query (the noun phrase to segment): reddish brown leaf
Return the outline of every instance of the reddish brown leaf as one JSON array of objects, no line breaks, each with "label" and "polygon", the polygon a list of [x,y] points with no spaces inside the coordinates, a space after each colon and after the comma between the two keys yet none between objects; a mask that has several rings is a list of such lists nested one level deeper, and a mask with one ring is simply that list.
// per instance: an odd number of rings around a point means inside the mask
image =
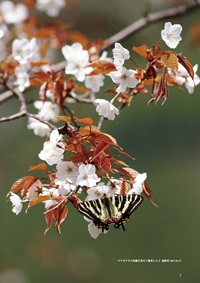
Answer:
[{"label": "reddish brown leaf", "polygon": [[38,180],[38,178],[31,176],[26,176],[24,177],[23,177],[17,180],[12,186],[10,191],[7,196],[12,192],[16,194],[17,194],[21,191],[24,190],[24,192],[26,192],[30,186]]},{"label": "reddish brown leaf", "polygon": [[103,142],[99,142],[96,147],[95,150],[94,155],[91,161],[95,159],[98,155],[105,151],[105,149],[107,149],[109,145],[107,143]]},{"label": "reddish brown leaf", "polygon": [[146,182],[144,182],[144,190],[143,191],[145,195],[151,202],[154,206],[158,207],[153,201],[152,197],[151,196],[151,191],[148,186]]},{"label": "reddish brown leaf", "polygon": [[84,49],[88,49],[89,46],[90,48],[90,42],[88,38],[83,34],[82,33],[77,31],[72,31],[74,32],[68,32],[66,35],[66,40],[72,41],[73,42],[77,42],[81,43]]},{"label": "reddish brown leaf", "polygon": [[117,146],[117,142],[116,141],[111,135],[103,133],[96,131],[95,132],[91,132],[91,139],[94,139],[96,141],[102,141],[102,142],[110,144],[115,145]]},{"label": "reddish brown leaf", "polygon": [[24,4],[30,9],[35,5],[36,0],[24,0]]},{"label": "reddish brown leaf", "polygon": [[47,167],[45,163],[39,163],[41,164],[31,166],[29,167],[29,171],[45,170],[46,170]]},{"label": "reddish brown leaf", "polygon": [[177,55],[178,61],[179,59],[180,64],[184,65],[183,66],[187,71],[193,80],[194,78],[194,72],[193,67],[189,61],[184,57],[180,55]]},{"label": "reddish brown leaf", "polygon": [[62,203],[55,211],[54,216],[54,218],[56,222],[56,228],[59,234],[60,232],[61,234],[60,226],[62,223],[66,218],[68,212],[68,208],[66,207],[66,203]]},{"label": "reddish brown leaf", "polygon": [[46,65],[51,63],[50,60],[46,59],[42,59],[44,60],[36,61],[32,61],[31,64],[32,67],[39,67],[43,65]]},{"label": "reddish brown leaf", "polygon": [[111,166],[110,159],[109,157],[104,157],[102,161],[101,168],[107,173],[111,172],[112,168]]},{"label": "reddish brown leaf", "polygon": [[88,125],[92,125],[93,124],[93,120],[92,119],[87,117],[85,118],[80,119],[75,117],[74,118],[73,117],[74,121],[82,123]]},{"label": "reddish brown leaf", "polygon": [[136,158],[133,157],[129,154],[121,149],[117,147],[114,147],[119,153],[124,155],[127,156],[133,160]]},{"label": "reddish brown leaf", "polygon": [[139,174],[138,171],[135,170],[131,168],[127,167],[128,168],[122,168],[123,170],[129,178],[134,179],[135,179],[138,174]]},{"label": "reddish brown leaf", "polygon": [[56,116],[56,119],[66,122],[71,122],[71,117],[67,116]]},{"label": "reddish brown leaf", "polygon": [[[47,233],[51,226],[53,221],[53,210],[49,210],[46,214],[45,212],[45,218],[47,225],[47,227],[44,233],[45,235]],[[50,209],[52,208],[51,206]]]},{"label": "reddish brown leaf", "polygon": [[89,157],[93,155],[93,154],[92,152],[88,153],[84,152],[79,152],[72,154],[70,157],[70,161],[74,162],[76,164],[82,162],[80,163],[84,162],[89,159]]},{"label": "reddish brown leaf", "polygon": [[171,52],[165,52],[161,57],[161,61],[164,65],[165,68],[169,68],[173,70],[171,71],[177,72],[178,68],[178,59],[176,55],[177,54],[175,54]]},{"label": "reddish brown leaf", "polygon": [[124,195],[128,193],[128,192],[131,188],[130,184],[126,181],[124,180],[123,180],[121,185],[120,194],[120,195]]},{"label": "reddish brown leaf", "polygon": [[39,92],[39,96],[40,100],[44,103],[46,99],[46,93],[48,89],[48,83],[46,80],[41,86]]},{"label": "reddish brown leaf", "polygon": [[124,166],[128,166],[126,163],[120,160],[114,159],[116,158],[111,157],[110,161],[111,159],[111,163],[112,161],[115,165],[116,164]]},{"label": "reddish brown leaf", "polygon": [[148,49],[148,46],[144,44],[145,45],[142,45],[138,47],[133,46],[132,50],[133,50],[137,53],[146,58],[147,56],[146,50]]},{"label": "reddish brown leaf", "polygon": [[94,70],[88,75],[91,76],[101,74],[109,74],[111,72],[116,71],[116,68],[113,63],[110,62],[105,60],[99,60],[92,62],[89,66],[94,68]]},{"label": "reddish brown leaf", "polygon": [[27,212],[29,208],[30,208],[40,203],[50,199],[51,198],[50,195],[39,195],[41,196],[37,196],[30,200],[28,207],[26,211]]},{"label": "reddish brown leaf", "polygon": [[162,103],[163,105],[166,100],[167,100],[168,96],[168,91],[167,78],[166,73],[164,70],[163,73],[161,75],[157,75],[157,76],[153,83],[152,90],[152,97],[148,103],[148,104],[154,101],[155,101],[156,104],[161,98],[162,97],[164,97],[164,101]]}]

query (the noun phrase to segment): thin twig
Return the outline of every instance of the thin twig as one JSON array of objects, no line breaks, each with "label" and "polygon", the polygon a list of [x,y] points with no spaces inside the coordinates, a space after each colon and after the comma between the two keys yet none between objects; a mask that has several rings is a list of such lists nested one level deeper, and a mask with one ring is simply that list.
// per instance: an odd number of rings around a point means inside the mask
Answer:
[{"label": "thin twig", "polygon": [[167,9],[152,13],[150,13],[131,24],[119,32],[110,37],[106,40],[105,39],[106,45],[102,48],[105,49],[111,46],[116,42],[122,41],[123,40],[132,34],[140,30],[148,25],[152,23],[170,18],[179,16],[189,12],[195,11],[193,10],[200,8],[200,0],[197,0],[190,3],[183,5],[185,4],[179,5],[179,6]]},{"label": "thin twig", "polygon": [[[164,20],[170,18],[179,16],[193,11],[196,9],[200,8],[200,0],[196,0],[192,2],[191,3],[179,5],[179,6],[167,9],[152,13],[150,13],[136,21],[131,24],[117,33],[113,35],[104,41],[105,43],[101,49],[102,51],[112,46],[116,42],[120,42],[128,37],[133,34],[146,27],[147,25],[152,24],[158,21]],[[53,70],[57,72],[63,70],[66,65],[66,61],[61,61],[53,66]]]}]

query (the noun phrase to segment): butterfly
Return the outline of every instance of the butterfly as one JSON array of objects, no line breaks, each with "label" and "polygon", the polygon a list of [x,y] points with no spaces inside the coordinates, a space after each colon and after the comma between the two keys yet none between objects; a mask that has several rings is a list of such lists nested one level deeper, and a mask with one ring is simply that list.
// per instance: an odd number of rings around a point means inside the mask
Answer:
[{"label": "butterfly", "polygon": [[77,210],[87,218],[93,221],[96,226],[104,232],[104,230],[109,230],[109,225],[113,223],[115,228],[119,228],[121,225],[124,232],[125,230],[124,225],[130,217],[130,216],[137,208],[143,201],[143,196],[135,194],[131,194],[129,195],[116,195],[109,197],[105,195],[101,198],[80,203],[77,207]]}]

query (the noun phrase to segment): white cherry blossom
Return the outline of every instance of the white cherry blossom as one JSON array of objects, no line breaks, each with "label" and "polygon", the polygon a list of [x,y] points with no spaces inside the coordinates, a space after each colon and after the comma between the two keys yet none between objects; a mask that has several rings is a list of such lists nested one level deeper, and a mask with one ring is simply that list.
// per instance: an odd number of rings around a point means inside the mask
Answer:
[{"label": "white cherry blossom", "polygon": [[166,22],[164,26],[164,28],[161,32],[161,36],[162,40],[166,43],[167,46],[173,49],[175,49],[179,43],[182,39],[180,35],[182,31],[182,26],[180,24],[176,24],[172,25],[171,22]]},{"label": "white cherry blossom", "polygon": [[54,182],[57,188],[59,195],[66,195],[70,193],[70,192],[75,190],[76,186],[66,181],[59,181],[57,178]]},{"label": "white cherry blossom", "polygon": [[37,196],[38,196],[39,193],[39,189],[42,189],[43,184],[42,183],[38,178],[28,189],[26,196],[26,199],[30,200],[31,199]]},{"label": "white cherry blossom", "polygon": [[21,212],[23,205],[19,196],[16,194],[12,192],[11,193],[10,197],[9,197],[11,202],[13,206],[12,211],[17,215]]},{"label": "white cherry blossom", "polygon": [[23,39],[15,39],[12,44],[12,52],[13,58],[19,62],[21,64],[27,64],[27,62],[31,61],[35,61],[39,60],[40,57],[39,52],[39,46],[38,42],[36,38],[33,38],[30,40],[26,38],[21,38]]},{"label": "white cherry blossom", "polygon": [[94,165],[90,164],[84,165],[86,164],[81,164],[79,167],[79,174],[77,178],[77,185],[91,187],[95,186],[100,180],[96,174],[96,172],[95,174],[96,169]]},{"label": "white cherry blossom", "polygon": [[126,60],[130,58],[130,55],[128,50],[124,48],[121,44],[117,42],[116,44],[115,42],[115,46],[112,51],[114,60],[113,64],[114,64],[117,69],[118,69],[122,68],[125,61]]},{"label": "white cherry blossom", "polygon": [[34,103],[34,107],[39,110],[38,115],[38,116],[44,120],[49,121],[49,120],[56,121],[58,120],[56,118],[54,118],[60,114],[60,109],[58,105],[49,101],[41,102],[43,101],[35,101]]},{"label": "white cherry blossom", "polygon": [[61,142],[60,141],[62,137],[62,135],[59,135],[59,134],[58,130],[53,130],[50,136],[50,140],[44,143],[43,148],[43,149],[38,155],[40,159],[46,161],[50,166],[56,164],[57,164],[63,159],[64,155],[64,144]]},{"label": "white cherry blossom", "polygon": [[49,126],[41,122],[36,119],[29,117],[28,118],[28,122],[27,127],[28,129],[32,129],[35,135],[42,137],[49,136],[51,131],[51,130]]},{"label": "white cherry blossom", "polygon": [[14,83],[14,84],[18,86],[19,91],[23,92],[26,88],[30,86],[29,74],[27,68],[24,68],[24,65],[20,65],[16,67],[15,71],[16,79]]},{"label": "white cherry blossom", "polygon": [[56,176],[57,177],[59,181],[67,181],[73,184],[76,184],[78,173],[79,175],[78,167],[71,161],[62,161],[58,163],[56,167],[57,171]]},{"label": "white cherry blossom", "polygon": [[100,60],[104,60],[112,63],[113,61],[113,59],[107,56],[108,54],[108,52],[107,51],[103,51],[99,59]]},{"label": "white cherry blossom", "polygon": [[109,182],[107,184],[108,188],[109,186],[109,191],[108,196],[112,196],[114,194],[120,194],[120,192],[122,184],[122,179],[119,179],[111,178]]},{"label": "white cherry blossom", "polygon": [[104,75],[100,74],[92,76],[86,76],[85,81],[85,86],[89,89],[90,89],[94,92],[99,92],[100,88],[100,87],[104,85],[104,77],[105,79]]},{"label": "white cherry blossom", "polygon": [[132,194],[134,193],[138,195],[139,195],[143,192],[144,186],[144,181],[146,180],[147,176],[147,174],[146,173],[142,173],[141,175],[139,172],[135,179],[133,185],[132,189],[128,192],[128,194]]},{"label": "white cherry blossom", "polygon": [[194,74],[194,78],[193,80],[184,66],[182,64],[178,63],[178,70],[175,74],[171,69],[168,69],[168,73],[172,76],[177,84],[181,85],[185,84],[185,86],[190,95],[191,94],[194,92],[195,85],[196,86],[200,83],[200,79],[198,75],[196,73],[198,69],[198,64],[197,64],[193,66]]},{"label": "white cherry blossom", "polygon": [[92,220],[88,219],[86,220],[86,218],[84,217],[86,221],[88,221],[89,222],[88,227],[89,234],[90,234],[92,238],[97,239],[100,234],[102,233],[100,229],[98,229],[98,227],[94,224]]},{"label": "white cherry blossom", "polygon": [[109,120],[113,120],[115,119],[115,115],[119,115],[119,111],[113,104],[108,101],[104,99],[96,99],[95,101],[97,104],[96,110],[99,115],[109,119]]},{"label": "white cherry blossom", "polygon": [[102,233],[102,229],[99,229],[98,226],[95,225],[93,221],[85,217],[84,218],[88,223],[89,221],[88,228],[89,234],[90,234],[92,238],[97,239],[100,234],[105,234],[110,230],[104,230]]},{"label": "white cherry blossom", "polygon": [[119,85],[116,90],[118,93],[123,92],[125,91],[127,87],[132,88],[136,87],[139,81],[135,78],[135,74],[137,74],[138,73],[134,70],[128,70],[124,67],[117,71],[113,72],[110,73],[110,76],[113,82],[119,84]]},{"label": "white cherry blossom", "polygon": [[189,93],[190,94],[192,94],[194,91],[194,87],[198,85],[200,83],[200,79],[198,75],[196,73],[198,69],[198,65],[197,63],[194,67],[193,65],[194,75],[194,79],[191,78],[191,76],[188,76],[186,77],[185,86]]},{"label": "white cherry blossom", "polygon": [[66,4],[65,0],[36,0],[36,7],[38,10],[46,12],[49,17],[57,17],[59,14],[61,10],[65,5]]},{"label": "white cherry blossom", "polygon": [[40,159],[46,161],[50,166],[56,164],[62,160],[64,156],[64,149],[60,148],[53,144],[49,142],[45,142],[43,148],[43,149],[38,155]]},{"label": "white cherry blossom", "polygon": [[[48,189],[44,187],[42,190],[42,194],[41,192],[42,197],[44,195],[50,196],[48,195],[56,197],[59,196],[59,193],[57,189],[53,188]],[[57,201],[52,198],[53,199],[50,199],[46,201],[44,201],[45,207],[46,211],[47,210],[51,207],[57,204]]]},{"label": "white cherry blossom", "polygon": [[0,4],[0,13],[2,16],[4,21],[8,24],[19,24],[28,18],[29,14],[28,9],[25,5],[21,3],[17,4],[13,3],[13,1],[2,1]]},{"label": "white cherry blossom", "polygon": [[67,64],[65,69],[65,73],[74,75],[78,81],[82,82],[85,80],[85,76],[91,72],[93,68],[89,67],[88,68],[89,60],[89,54],[87,50],[83,50],[83,48],[81,44],[79,43],[75,43],[70,46],[68,45],[64,45],[66,46],[62,47],[62,52],[64,56],[67,61]]},{"label": "white cherry blossom", "polygon": [[100,183],[96,186],[88,189],[87,192],[88,196],[87,194],[86,201],[87,201],[96,199],[101,198],[105,195],[108,195],[109,191],[109,187],[105,185],[105,184],[101,182],[102,183]]}]

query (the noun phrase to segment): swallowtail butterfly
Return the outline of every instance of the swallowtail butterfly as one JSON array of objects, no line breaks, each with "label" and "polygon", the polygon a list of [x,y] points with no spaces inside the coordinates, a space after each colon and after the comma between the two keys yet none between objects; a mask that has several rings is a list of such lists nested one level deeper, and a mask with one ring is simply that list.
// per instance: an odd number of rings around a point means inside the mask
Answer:
[{"label": "swallowtail butterfly", "polygon": [[100,229],[102,229],[102,233],[105,230],[109,230],[109,224],[113,223],[115,228],[119,228],[121,226],[125,232],[124,224],[126,223],[130,216],[143,201],[142,195],[131,194],[129,195],[117,195],[109,197],[105,195],[102,198],[83,202],[77,206],[78,211],[86,217],[93,221],[94,224]]}]

